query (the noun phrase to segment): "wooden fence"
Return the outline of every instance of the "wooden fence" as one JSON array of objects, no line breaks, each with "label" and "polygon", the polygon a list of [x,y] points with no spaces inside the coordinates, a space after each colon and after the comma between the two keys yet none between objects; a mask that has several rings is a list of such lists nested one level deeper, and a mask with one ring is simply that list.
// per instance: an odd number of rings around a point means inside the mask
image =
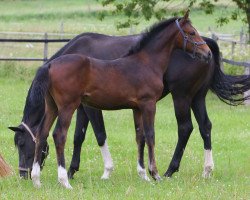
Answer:
[{"label": "wooden fence", "polygon": [[[42,61],[44,62],[48,60],[48,53],[49,43],[63,43],[68,42],[72,39],[63,39],[63,37],[68,36],[74,36],[77,34],[70,34],[42,33],[21,33],[23,34],[17,33],[9,33],[8,31],[8,35],[16,34],[21,35],[26,35],[24,36],[31,35],[35,35],[44,36],[44,38],[42,39],[0,39],[0,43],[42,43],[44,44],[43,53],[43,58],[18,58],[4,57],[0,57],[0,61]],[[216,41],[220,41],[227,42],[231,43],[231,58],[233,58],[235,51],[235,45],[242,45],[246,46],[247,44],[245,40],[244,42],[243,31],[240,35],[240,41],[236,41],[231,39],[233,35],[231,34],[219,34],[211,32],[211,37]],[[222,58],[222,62],[223,62],[236,66],[242,66],[246,68],[250,68],[250,61],[248,62],[241,62]],[[61,38],[59,39],[50,39],[49,40],[48,35],[53,36],[58,36]],[[0,32],[0,34],[7,34],[4,32]],[[245,70],[248,71],[250,70]]]},{"label": "wooden fence", "polygon": [[0,62],[1,60],[4,61],[42,61],[44,62],[48,60],[48,44],[51,43],[63,43],[68,42],[71,40],[69,39],[48,39],[48,35],[46,32],[44,35],[44,39],[0,39],[0,44],[1,42],[6,43],[18,43],[16,42],[25,43],[44,43],[44,45],[43,58],[9,58],[1,58],[0,56]]}]

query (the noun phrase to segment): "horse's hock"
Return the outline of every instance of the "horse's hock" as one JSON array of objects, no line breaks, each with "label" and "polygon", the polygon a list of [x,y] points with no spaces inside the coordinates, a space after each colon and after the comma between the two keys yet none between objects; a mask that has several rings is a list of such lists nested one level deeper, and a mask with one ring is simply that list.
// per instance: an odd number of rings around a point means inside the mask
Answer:
[{"label": "horse's hock", "polygon": [[12,173],[12,169],[11,168],[5,161],[1,155],[0,153],[0,177],[5,177],[11,174]]}]

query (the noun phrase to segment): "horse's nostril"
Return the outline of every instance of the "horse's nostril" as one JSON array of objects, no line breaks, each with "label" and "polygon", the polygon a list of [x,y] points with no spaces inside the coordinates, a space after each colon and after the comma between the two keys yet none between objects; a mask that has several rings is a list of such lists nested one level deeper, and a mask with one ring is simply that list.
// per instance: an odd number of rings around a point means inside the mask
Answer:
[{"label": "horse's nostril", "polygon": [[209,51],[208,54],[208,55],[209,60],[212,56],[211,51]]}]

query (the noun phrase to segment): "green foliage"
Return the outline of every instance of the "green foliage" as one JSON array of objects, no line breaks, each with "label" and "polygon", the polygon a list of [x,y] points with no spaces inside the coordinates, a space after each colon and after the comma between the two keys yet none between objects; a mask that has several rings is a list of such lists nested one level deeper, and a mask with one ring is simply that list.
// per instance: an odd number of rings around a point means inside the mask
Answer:
[{"label": "green foliage", "polygon": [[[197,7],[202,10],[207,14],[211,15],[214,11],[216,3],[220,3],[220,0],[187,0],[180,3],[179,1],[175,1],[178,6],[177,10],[173,5],[171,5],[172,1],[168,0],[126,0],[122,1],[118,0],[101,0],[103,7],[111,4],[115,6],[115,10],[112,11],[113,14],[124,14],[128,20],[117,23],[119,24],[118,28],[127,27],[131,26],[132,24],[136,24],[140,23],[140,19],[141,17],[149,21],[152,18],[162,19],[167,13],[172,15],[176,15],[182,13],[185,9],[190,8],[195,8]],[[226,15],[223,14],[215,20],[219,26],[221,26],[227,23],[231,20],[238,20],[240,17],[242,21],[247,22],[250,28],[250,15],[249,11],[250,7],[250,2],[247,0],[232,0],[237,6],[233,12]],[[102,14],[102,18],[106,15]],[[243,18],[241,13],[244,13]],[[229,6],[225,5],[225,8]]]}]

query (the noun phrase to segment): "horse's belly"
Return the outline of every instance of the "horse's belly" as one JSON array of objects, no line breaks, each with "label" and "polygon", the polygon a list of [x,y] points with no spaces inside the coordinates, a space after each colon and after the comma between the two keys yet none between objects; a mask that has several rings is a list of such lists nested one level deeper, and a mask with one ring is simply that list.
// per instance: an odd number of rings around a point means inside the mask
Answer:
[{"label": "horse's belly", "polygon": [[130,101],[126,98],[122,96],[114,96],[106,94],[107,95],[100,95],[84,94],[81,99],[83,104],[85,105],[99,109],[106,110],[116,110],[121,109],[132,108],[136,107],[136,103],[132,101]]}]

